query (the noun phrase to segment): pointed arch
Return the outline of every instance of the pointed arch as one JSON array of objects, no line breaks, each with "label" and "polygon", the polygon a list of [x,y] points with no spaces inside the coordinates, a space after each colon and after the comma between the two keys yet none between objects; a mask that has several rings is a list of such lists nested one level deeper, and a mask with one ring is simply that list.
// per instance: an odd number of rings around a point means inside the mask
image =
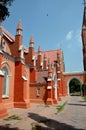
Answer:
[{"label": "pointed arch", "polygon": [[2,62],[2,70],[5,66],[7,68],[8,72],[8,76],[11,76],[12,74],[11,68],[7,62]]},{"label": "pointed arch", "polygon": [[2,67],[2,71],[4,74],[3,88],[2,93],[2,97],[5,98],[9,97],[9,76],[11,75],[11,71],[10,67],[7,63],[3,63]]}]

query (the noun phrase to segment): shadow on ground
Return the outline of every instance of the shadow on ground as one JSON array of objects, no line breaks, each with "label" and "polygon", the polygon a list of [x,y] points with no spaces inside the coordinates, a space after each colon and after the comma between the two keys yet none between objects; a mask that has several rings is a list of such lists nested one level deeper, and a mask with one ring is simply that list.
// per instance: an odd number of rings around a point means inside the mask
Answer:
[{"label": "shadow on ground", "polygon": [[76,103],[78,104],[72,103],[68,103],[68,105],[80,106],[85,106],[86,108],[86,104],[80,104]]},{"label": "shadow on ground", "polygon": [[[52,119],[49,119],[43,116],[41,116],[35,113],[28,113],[28,117],[32,119],[38,123],[35,125],[37,129],[36,130],[84,130],[84,129],[77,129],[72,126],[68,125],[64,123],[58,122],[58,121]],[[41,123],[43,123],[44,124],[44,126],[40,126]],[[45,127],[46,126],[46,127]]]},{"label": "shadow on ground", "polygon": [[21,130],[18,128],[10,128],[10,124],[5,124],[7,125],[2,125],[0,126],[0,130]]},{"label": "shadow on ground", "polygon": [[70,96],[81,96],[81,94],[70,94]]}]

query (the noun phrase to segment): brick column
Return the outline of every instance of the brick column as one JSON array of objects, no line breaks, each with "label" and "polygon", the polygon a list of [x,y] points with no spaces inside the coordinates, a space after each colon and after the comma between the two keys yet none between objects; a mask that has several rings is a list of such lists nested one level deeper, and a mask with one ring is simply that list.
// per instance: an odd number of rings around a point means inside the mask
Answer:
[{"label": "brick column", "polygon": [[7,110],[4,105],[2,101],[2,89],[4,76],[1,70],[0,73],[0,118],[4,117],[8,115]]},{"label": "brick column", "polygon": [[29,47],[29,57],[28,61],[31,66],[34,66],[34,38],[32,37],[30,38]]},{"label": "brick column", "polygon": [[49,59],[48,64],[48,73],[47,86],[47,99],[46,104],[50,105],[53,104],[54,95],[53,91],[54,93],[53,89],[53,85],[54,83],[52,77],[53,76],[52,73],[52,69],[51,64]]},{"label": "brick column", "polygon": [[7,110],[4,105],[2,101],[2,91],[3,87],[2,89],[3,85],[4,76],[1,70],[2,56],[2,51],[0,49],[0,118],[4,117],[8,115]]},{"label": "brick column", "polygon": [[52,83],[53,85],[52,79],[48,79],[47,83],[48,81],[47,92],[47,99],[46,104],[51,105],[53,104],[53,92]]},{"label": "brick column", "polygon": [[43,66],[41,65],[43,65],[42,60],[42,52],[40,46],[39,45],[38,50],[37,63],[37,69],[40,70],[41,70]]},{"label": "brick column", "polygon": [[15,74],[15,81],[14,96],[14,107],[19,108],[28,108],[30,106],[29,95],[29,85],[28,76],[27,78],[24,72],[25,68],[25,65],[19,61],[17,63],[16,61]]},{"label": "brick column", "polygon": [[43,69],[46,70],[47,68],[47,58],[45,54],[44,53],[43,64]]},{"label": "brick column", "polygon": [[57,52],[57,62],[56,60],[57,65],[56,69],[57,73],[57,90],[58,100],[61,100],[61,95],[62,97],[61,91],[62,93],[61,86],[61,74],[60,61],[60,56]]}]

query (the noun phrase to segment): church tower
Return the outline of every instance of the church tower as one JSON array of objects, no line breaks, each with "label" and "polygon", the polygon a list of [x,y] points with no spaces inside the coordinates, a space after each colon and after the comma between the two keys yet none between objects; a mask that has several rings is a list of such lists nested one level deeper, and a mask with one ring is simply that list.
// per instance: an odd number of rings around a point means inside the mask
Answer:
[{"label": "church tower", "polygon": [[83,17],[82,30],[82,43],[83,45],[82,44],[83,48],[83,61],[84,71],[86,71],[86,4],[84,4],[84,12]]}]

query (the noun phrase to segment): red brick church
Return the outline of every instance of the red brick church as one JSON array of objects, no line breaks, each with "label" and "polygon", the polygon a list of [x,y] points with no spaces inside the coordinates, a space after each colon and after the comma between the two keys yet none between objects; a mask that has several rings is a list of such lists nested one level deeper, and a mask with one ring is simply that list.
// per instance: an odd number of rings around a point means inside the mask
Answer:
[{"label": "red brick church", "polygon": [[[23,23],[19,22],[16,30],[16,34],[17,35],[13,36],[7,31],[2,27],[2,34],[3,34],[0,38],[0,118],[1,118],[7,115],[7,110],[10,108],[26,108],[30,107],[30,103],[38,103],[53,104],[58,103],[62,96],[66,96],[67,94],[67,87],[65,86],[65,82],[63,72],[65,72],[64,62],[64,58],[63,54],[62,49],[56,50],[42,51],[40,45],[38,48],[38,52],[35,52],[34,43],[35,45],[34,39],[32,36],[30,39],[28,48],[25,47],[22,42],[22,24]],[[86,13],[86,6],[84,9],[83,25],[82,30],[82,39],[84,45],[84,39],[86,43],[86,17],[85,19]],[[86,56],[84,56],[84,64],[86,65],[86,61]],[[83,52],[83,56],[86,52],[86,46]],[[86,67],[85,65],[85,70],[86,72]]]}]

